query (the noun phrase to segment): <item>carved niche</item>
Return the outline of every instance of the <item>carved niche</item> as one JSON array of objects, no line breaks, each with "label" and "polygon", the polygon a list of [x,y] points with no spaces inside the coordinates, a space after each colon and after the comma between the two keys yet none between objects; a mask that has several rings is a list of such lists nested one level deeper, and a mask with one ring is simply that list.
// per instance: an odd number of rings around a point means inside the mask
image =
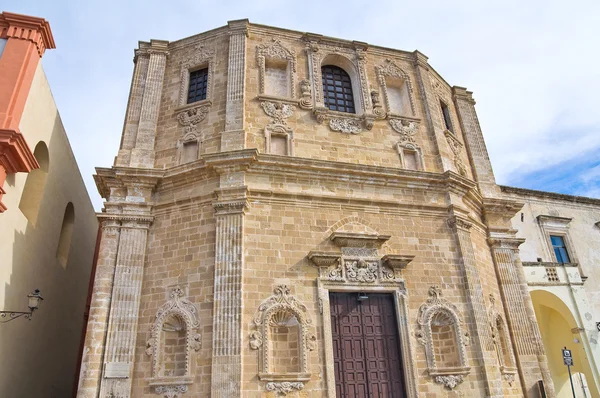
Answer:
[{"label": "carved niche", "polygon": [[429,298],[420,306],[417,321],[417,330],[415,334],[418,341],[425,346],[425,351],[429,375],[433,377],[436,382],[451,390],[464,381],[464,377],[469,373],[470,368],[467,362],[466,348],[470,343],[470,336],[464,329],[462,319],[458,316],[459,312],[455,305],[443,298],[441,288],[433,285],[429,290]]},{"label": "carved niche", "polygon": [[422,151],[420,147],[416,142],[415,137],[418,131],[419,125],[418,121],[414,120],[410,120],[403,118],[389,119],[389,121],[394,131],[400,134],[400,140],[396,145],[402,164],[404,168],[409,168],[407,158],[409,155],[414,154],[415,165],[414,169],[419,170],[424,170],[424,161]]},{"label": "carved niche", "polygon": [[256,47],[256,53],[259,72],[259,94],[262,95],[267,94],[265,91],[265,82],[267,63],[268,60],[277,60],[285,62],[287,65],[287,72],[288,94],[286,97],[296,99],[296,74],[297,70],[296,63],[296,57],[293,51],[283,46],[280,40],[275,38],[266,44],[261,44]]},{"label": "carved niche", "polygon": [[[170,398],[176,397],[187,391],[187,385],[192,384],[194,379],[193,371],[192,354],[200,350],[201,346],[201,336],[197,331],[199,324],[196,307],[188,300],[184,298],[184,291],[176,286],[170,293],[168,301],[159,308],[150,330],[150,337],[147,341],[146,348],[146,354],[152,357],[152,377],[149,381],[150,385],[155,387],[155,393]],[[180,337],[179,342],[184,355],[184,363],[171,364],[166,361],[166,342],[172,339],[167,339],[165,333],[173,332]]]},{"label": "carved niche", "polygon": [[[327,124],[331,130],[348,134],[360,134],[364,129],[371,130],[375,119],[378,118],[373,111],[372,97],[367,78],[367,44],[354,42],[352,47],[347,47],[321,42],[320,38],[308,34],[304,38],[306,44],[305,48],[309,62],[309,73],[313,97],[313,112],[318,122],[322,124]],[[324,105],[321,67],[326,64],[330,64],[338,66],[348,73],[352,82],[356,114],[332,111]],[[304,91],[308,97],[309,90],[305,88]],[[304,109],[308,108],[306,104],[302,104]]]},{"label": "carved niche", "polygon": [[456,136],[455,134],[448,130],[445,130],[444,134],[445,134],[448,144],[454,156],[453,161],[460,175],[464,176],[468,175],[467,174],[466,168],[463,161],[461,157],[463,145]]},{"label": "carved niche", "polygon": [[[385,104],[387,110],[388,116],[415,116],[416,112],[415,108],[413,87],[409,75],[392,60],[390,59],[386,59],[383,64],[375,67],[378,82],[382,90]],[[408,98],[410,106],[410,114],[400,115],[393,115],[388,86],[386,81],[386,77],[389,78],[396,79],[402,83],[404,87],[400,87],[406,90],[406,94]]]},{"label": "carved niche", "polygon": [[[308,364],[309,351],[316,350],[316,337],[312,329],[312,321],[305,305],[300,302],[291,294],[288,285],[277,285],[274,290],[274,294],[262,303],[253,319],[254,330],[250,331],[249,338],[250,349],[259,350],[259,380],[268,381],[266,387],[267,391],[273,391],[285,395],[293,390],[302,390],[305,382],[311,379]],[[285,357],[279,358],[274,356],[285,352],[289,354]],[[282,341],[292,343],[282,349]],[[287,347],[292,351],[284,351]]]},{"label": "carved niche", "polygon": [[511,343],[508,334],[508,329],[503,317],[496,307],[496,300],[494,295],[490,294],[489,297],[490,304],[488,312],[490,321],[491,336],[497,352],[500,369],[504,379],[512,386],[515,380],[515,376],[517,372],[516,363],[513,352],[511,348]]}]

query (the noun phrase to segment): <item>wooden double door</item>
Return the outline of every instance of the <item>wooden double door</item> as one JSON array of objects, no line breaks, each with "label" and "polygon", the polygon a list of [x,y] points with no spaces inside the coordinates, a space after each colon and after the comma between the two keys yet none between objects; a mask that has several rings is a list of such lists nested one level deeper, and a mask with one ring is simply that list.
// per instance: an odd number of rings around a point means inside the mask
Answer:
[{"label": "wooden double door", "polygon": [[335,366],[336,394],[338,398],[406,398],[399,337],[393,294],[368,294],[368,299],[359,301],[357,293],[332,293],[330,295],[331,320]]}]

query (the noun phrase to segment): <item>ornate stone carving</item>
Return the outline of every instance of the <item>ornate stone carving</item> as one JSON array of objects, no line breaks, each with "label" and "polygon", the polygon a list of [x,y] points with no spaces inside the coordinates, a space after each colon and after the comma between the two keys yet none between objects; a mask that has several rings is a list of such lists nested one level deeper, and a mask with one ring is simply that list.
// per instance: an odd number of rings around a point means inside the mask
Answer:
[{"label": "ornate stone carving", "polygon": [[[463,379],[464,375],[468,373],[469,369],[467,362],[466,348],[470,343],[470,337],[468,333],[463,330],[463,322],[459,316],[459,312],[455,305],[451,303],[442,297],[442,292],[439,286],[431,286],[429,289],[429,298],[420,306],[417,321],[417,329],[415,335],[419,343],[425,346],[425,350],[429,374],[435,378],[436,382],[444,384],[449,388],[453,388]],[[458,353],[460,365],[452,368],[445,367],[442,369],[438,369],[434,352],[434,342],[432,336],[432,320],[434,316],[440,313],[451,319],[456,335],[456,340],[455,342]]]},{"label": "ornate stone carving", "polygon": [[[511,347],[511,343],[508,334],[508,328],[501,314],[496,307],[496,300],[493,294],[489,294],[490,305],[488,310],[492,341],[495,346],[501,371],[507,382],[512,385],[516,371],[515,365],[516,363]],[[509,352],[504,352],[505,347]],[[510,359],[507,364],[506,358]]]},{"label": "ornate stone carving", "polygon": [[286,119],[292,116],[295,108],[293,105],[276,102],[264,101],[260,104],[266,114],[274,119],[270,122],[273,124],[287,125],[285,118]]},{"label": "ornate stone carving", "polygon": [[465,177],[467,173],[466,168],[461,158],[461,156],[463,145],[453,133],[448,130],[447,129],[444,133],[451,150],[454,154],[454,158],[453,160],[459,174]]},{"label": "ornate stone carving", "polygon": [[506,381],[507,381],[510,386],[513,386],[515,379],[515,374],[513,373],[504,373],[503,376],[505,380]]},{"label": "ornate stone carving", "polygon": [[202,105],[197,107],[187,109],[182,111],[177,114],[177,119],[180,125],[185,126],[184,134],[198,134],[197,126],[200,122],[204,120],[209,111],[210,107],[209,105]]},{"label": "ornate stone carving", "polygon": [[308,313],[306,306],[298,301],[295,297],[291,295],[289,287],[285,285],[277,285],[274,290],[274,294],[267,299],[259,306],[258,310],[253,319],[253,322],[257,330],[251,332],[249,337],[251,348],[259,350],[262,359],[259,364],[259,377],[264,380],[269,380],[280,375],[271,372],[269,353],[268,347],[270,346],[269,337],[269,327],[276,324],[278,319],[283,318],[288,319],[295,316],[300,326],[300,337],[298,342],[300,355],[300,373],[292,374],[285,374],[284,376],[290,378],[286,381],[301,381],[310,377],[308,367],[308,354],[309,350],[315,349],[316,339],[312,331],[312,321]]},{"label": "ornate stone carving", "polygon": [[357,260],[347,260],[343,263],[345,263],[346,272],[348,280],[351,281],[366,283],[374,283],[377,277],[378,265],[379,261],[367,261],[363,259],[359,259]]},{"label": "ornate stone carving", "polygon": [[293,51],[283,46],[280,40],[274,38],[269,43],[256,46],[257,61],[259,69],[259,91],[262,95],[265,91],[265,77],[266,59],[278,59],[286,61],[288,63],[289,73],[290,98],[296,98],[295,81],[296,83],[296,57]]},{"label": "ornate stone carving", "polygon": [[378,82],[383,91],[386,108],[389,113],[391,108],[388,93],[386,80],[386,76],[402,80],[405,84],[408,91],[408,95],[412,113],[411,116],[415,115],[414,93],[412,83],[409,75],[392,60],[390,59],[386,59],[383,64],[375,67]]},{"label": "ornate stone carving", "polygon": [[310,82],[310,81],[305,79],[300,82],[301,96],[299,103],[300,108],[305,109],[311,109],[312,107],[312,92]]},{"label": "ornate stone carving", "polygon": [[280,395],[286,396],[289,393],[293,392],[294,390],[299,391],[304,388],[304,384],[301,382],[269,382],[266,386],[266,390],[270,392],[274,392]]},{"label": "ornate stone carving", "polygon": [[435,377],[435,381],[440,384],[442,384],[447,388],[451,390],[453,390],[456,386],[464,381],[464,376],[462,375],[449,375],[447,376],[437,376]]},{"label": "ornate stone carving", "polygon": [[215,51],[212,49],[208,49],[201,45],[198,45],[192,51],[192,56],[188,59],[182,62],[180,76],[180,92],[179,105],[182,106],[186,104],[189,85],[189,77],[190,71],[206,66],[208,67],[207,86],[207,91],[206,98],[210,100],[212,96],[213,75],[214,67]]},{"label": "ornate stone carving", "polygon": [[329,120],[329,126],[333,131],[337,131],[350,134],[359,134],[362,130],[359,122],[355,120],[351,119],[343,119],[333,118]]},{"label": "ornate stone carving", "polygon": [[169,300],[158,309],[155,320],[150,329],[150,337],[147,341],[146,346],[146,354],[152,356],[152,378],[162,377],[159,373],[160,369],[159,359],[161,356],[161,336],[165,323],[170,316],[175,316],[182,321],[185,328],[186,338],[186,357],[185,376],[189,376],[191,368],[191,352],[200,350],[201,346],[201,335],[195,332],[199,324],[196,307],[188,300],[183,298],[184,294],[182,288],[176,287],[171,291]]},{"label": "ornate stone carving", "polygon": [[184,393],[187,392],[188,388],[187,385],[160,385],[155,387],[156,394],[164,396],[166,398],[175,398]]},{"label": "ornate stone carving", "polygon": [[376,90],[371,90],[371,98],[373,109],[373,113],[376,117],[380,119],[384,119],[386,117],[386,113],[382,106],[380,99],[379,92]]},{"label": "ornate stone carving", "polygon": [[415,143],[415,137],[418,131],[419,126],[418,122],[405,119],[390,119],[389,122],[391,126],[394,130],[400,134],[402,143],[408,142]]}]

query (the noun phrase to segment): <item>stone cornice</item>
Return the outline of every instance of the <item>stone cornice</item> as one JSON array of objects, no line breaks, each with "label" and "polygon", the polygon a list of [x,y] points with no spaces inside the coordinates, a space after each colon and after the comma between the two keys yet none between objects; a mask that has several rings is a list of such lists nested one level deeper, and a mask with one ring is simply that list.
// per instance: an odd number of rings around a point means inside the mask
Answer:
[{"label": "stone cornice", "polygon": [[499,185],[502,192],[522,196],[524,197],[520,200],[526,200],[530,196],[540,199],[544,199],[555,200],[577,204],[581,204],[600,205],[600,199],[578,196],[549,192],[506,186]]},{"label": "stone cornice", "polygon": [[331,234],[330,239],[337,247],[361,247],[378,248],[392,237],[389,235],[369,234],[361,233],[339,232],[335,232]]},{"label": "stone cornice", "polygon": [[572,220],[572,218],[563,217],[547,215],[538,215],[537,218],[539,224],[542,225],[549,225],[558,226],[563,228],[567,228],[569,224]]},{"label": "stone cornice", "polygon": [[11,38],[29,41],[36,45],[39,56],[42,57],[46,49],[52,49],[56,48],[53,36],[51,31],[49,22],[42,18],[35,17],[7,12],[2,12],[0,15],[0,38]]},{"label": "stone cornice", "polygon": [[489,198],[483,198],[483,204],[484,212],[489,213],[493,213],[501,215],[513,217],[517,212],[523,208],[524,203],[513,199]]},{"label": "stone cornice", "polygon": [[402,269],[406,268],[409,263],[414,259],[415,255],[399,255],[389,254],[383,256],[381,260],[384,265],[390,268],[395,269]]},{"label": "stone cornice", "polygon": [[21,133],[17,131],[4,129],[0,129],[0,165],[3,166],[7,174],[11,174],[19,172],[30,172],[31,170],[39,168],[39,164],[30,149]]},{"label": "stone cornice", "polygon": [[537,266],[550,267],[577,267],[580,265],[577,263],[567,263],[547,262],[522,262],[523,267],[533,267]]}]

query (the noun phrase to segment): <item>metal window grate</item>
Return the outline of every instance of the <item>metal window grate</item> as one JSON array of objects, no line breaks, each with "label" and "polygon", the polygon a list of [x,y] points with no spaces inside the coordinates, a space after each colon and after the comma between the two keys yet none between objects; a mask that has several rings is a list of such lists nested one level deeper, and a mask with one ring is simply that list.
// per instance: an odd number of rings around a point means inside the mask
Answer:
[{"label": "metal window grate", "polygon": [[206,99],[207,93],[207,88],[208,68],[206,68],[190,72],[187,103],[189,104]]},{"label": "metal window grate", "polygon": [[349,75],[342,69],[336,66],[330,65],[322,67],[322,78],[324,101],[324,105],[330,110],[349,113],[355,113],[355,109],[353,97],[352,85]]}]

